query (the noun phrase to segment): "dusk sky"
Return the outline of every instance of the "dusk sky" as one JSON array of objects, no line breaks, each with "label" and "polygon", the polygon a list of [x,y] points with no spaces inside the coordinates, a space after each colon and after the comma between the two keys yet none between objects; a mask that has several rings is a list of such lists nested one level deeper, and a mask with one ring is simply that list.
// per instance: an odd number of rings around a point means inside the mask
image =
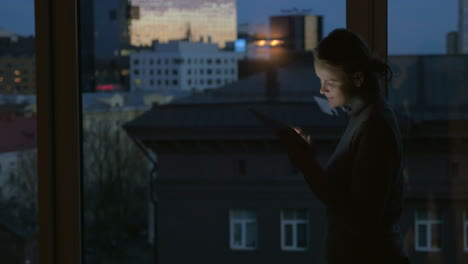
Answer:
[{"label": "dusk sky", "polygon": [[[458,0],[389,0],[389,54],[445,54],[446,32],[457,30],[458,6]],[[267,0],[237,0],[238,14],[238,23],[268,23],[268,16],[280,14],[281,9],[312,9],[312,14],[324,15],[324,28],[325,34],[334,28],[345,26],[345,0]],[[0,11],[0,27],[7,29],[22,35],[31,35],[34,31],[34,11],[33,6],[34,0],[2,0]]]}]

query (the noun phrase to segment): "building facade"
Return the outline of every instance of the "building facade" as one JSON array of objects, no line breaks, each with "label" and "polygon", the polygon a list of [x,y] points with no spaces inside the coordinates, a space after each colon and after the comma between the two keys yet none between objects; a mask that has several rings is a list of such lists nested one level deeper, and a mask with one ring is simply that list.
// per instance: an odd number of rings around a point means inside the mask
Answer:
[{"label": "building facade", "polygon": [[171,40],[178,40],[186,37],[189,30],[189,41],[198,41],[202,39],[207,42],[210,40],[214,43],[217,43],[220,47],[224,47],[225,42],[236,40],[237,30],[237,8],[235,0],[219,0],[215,1],[205,0],[198,1],[180,0],[171,1],[159,0],[133,0],[132,5],[139,10],[139,16],[132,21],[131,26],[131,44],[137,46],[150,46],[154,40],[161,42],[167,42]]},{"label": "building facade", "polygon": [[312,52],[322,38],[323,32],[323,17],[314,15],[304,15],[299,14],[295,15],[279,15],[270,17],[270,38],[276,40],[281,40],[286,50],[298,52]]},{"label": "building facade", "polygon": [[238,80],[238,61],[242,56],[238,53],[219,50],[216,44],[177,41],[163,44],[156,43],[153,51],[147,51],[131,54],[131,91],[139,90],[194,91],[198,91],[210,88],[216,88],[234,82]]}]

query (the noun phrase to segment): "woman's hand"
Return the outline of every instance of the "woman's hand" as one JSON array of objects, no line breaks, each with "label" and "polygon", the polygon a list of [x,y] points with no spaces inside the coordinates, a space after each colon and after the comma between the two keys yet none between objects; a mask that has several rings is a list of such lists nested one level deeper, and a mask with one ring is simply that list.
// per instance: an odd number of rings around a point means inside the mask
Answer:
[{"label": "woman's hand", "polygon": [[292,164],[297,168],[303,172],[310,164],[315,162],[315,152],[311,136],[303,133],[302,129],[296,127],[292,127],[292,129],[286,130],[281,130],[276,133],[280,139],[280,141],[287,151],[288,157]]}]

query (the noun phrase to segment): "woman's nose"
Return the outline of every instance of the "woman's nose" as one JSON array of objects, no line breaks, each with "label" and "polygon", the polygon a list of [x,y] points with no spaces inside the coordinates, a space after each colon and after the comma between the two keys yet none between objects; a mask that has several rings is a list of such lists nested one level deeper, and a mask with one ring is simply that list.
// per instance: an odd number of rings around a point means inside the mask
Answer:
[{"label": "woman's nose", "polygon": [[326,89],[327,91],[326,84],[324,83],[322,83],[320,87],[320,94],[325,94]]}]

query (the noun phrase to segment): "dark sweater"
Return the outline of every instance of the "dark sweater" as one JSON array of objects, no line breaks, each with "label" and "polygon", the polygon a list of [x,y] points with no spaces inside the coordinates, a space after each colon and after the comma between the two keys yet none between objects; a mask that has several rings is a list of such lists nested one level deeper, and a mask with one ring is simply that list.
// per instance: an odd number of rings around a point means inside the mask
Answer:
[{"label": "dark sweater", "polygon": [[349,123],[335,151],[324,170],[326,178],[323,182],[319,197],[327,207],[328,223],[327,253],[328,263],[399,263],[403,255],[400,232],[398,223],[402,210],[403,189],[402,172],[402,141],[395,115],[382,97],[372,102],[365,102],[361,97],[353,97],[349,105]]}]

